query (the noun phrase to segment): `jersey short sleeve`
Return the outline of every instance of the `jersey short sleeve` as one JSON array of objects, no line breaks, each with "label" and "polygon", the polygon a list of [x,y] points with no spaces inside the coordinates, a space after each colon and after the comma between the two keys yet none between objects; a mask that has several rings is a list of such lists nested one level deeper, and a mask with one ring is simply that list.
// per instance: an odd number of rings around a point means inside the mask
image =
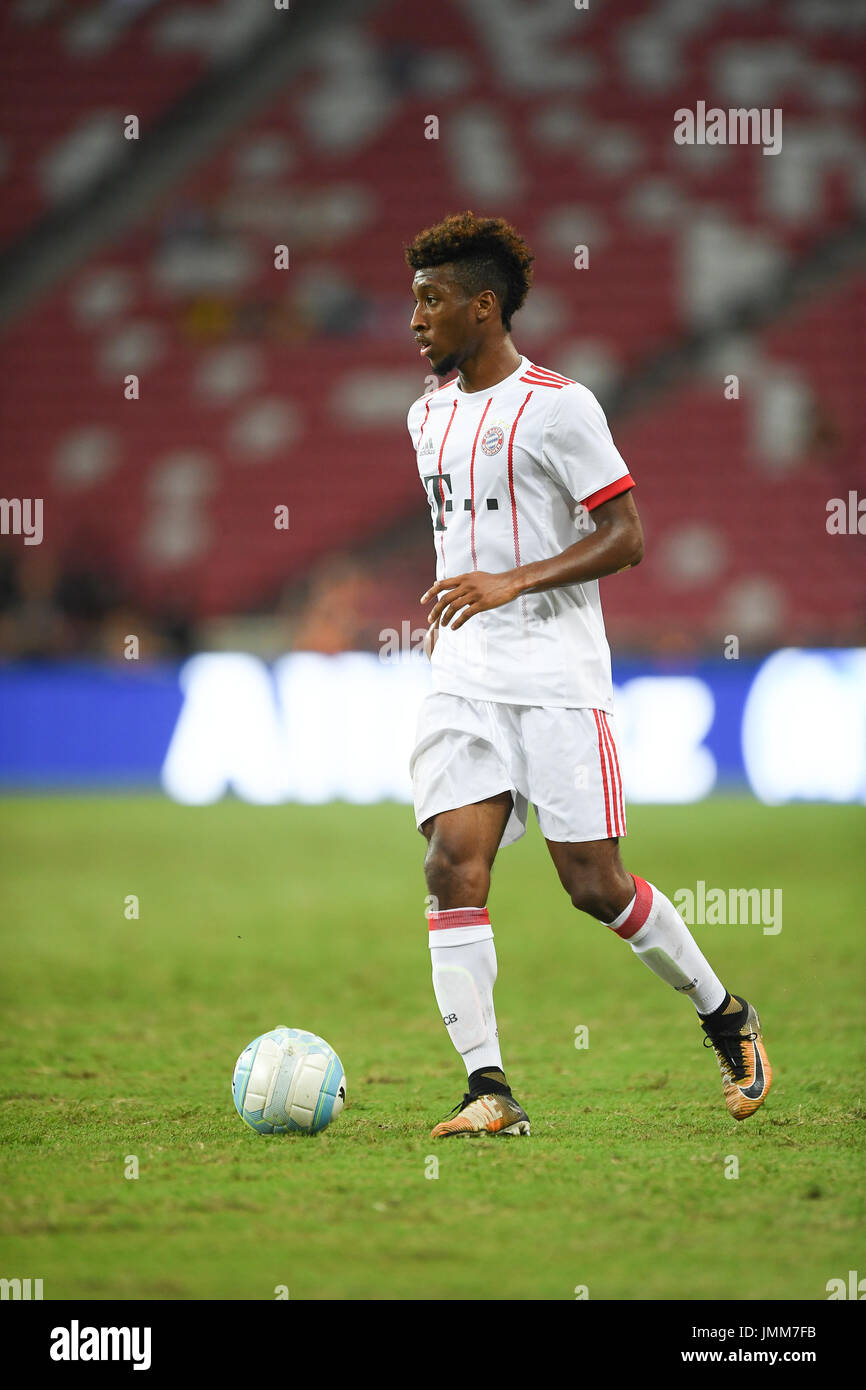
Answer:
[{"label": "jersey short sleeve", "polygon": [[426,393],[415,400],[408,410],[406,423],[413,447],[417,451],[425,436],[429,434],[429,420],[432,402],[439,393],[434,391]]},{"label": "jersey short sleeve", "polygon": [[[425,426],[429,412],[429,397],[422,397],[414,401],[409,409],[406,422],[413,448],[417,454],[422,441]],[[419,470],[419,483],[426,496],[427,489]]]},{"label": "jersey short sleeve", "polygon": [[409,434],[412,441],[413,447],[417,447],[418,438],[423,420],[425,416],[424,403],[424,397],[414,400],[408,411],[406,423]]},{"label": "jersey short sleeve", "polygon": [[541,464],[547,473],[567,490],[570,496],[590,510],[633,487],[634,482],[624,461],[614,444],[603,410],[593,393],[577,382],[557,392],[545,420],[543,434]]}]

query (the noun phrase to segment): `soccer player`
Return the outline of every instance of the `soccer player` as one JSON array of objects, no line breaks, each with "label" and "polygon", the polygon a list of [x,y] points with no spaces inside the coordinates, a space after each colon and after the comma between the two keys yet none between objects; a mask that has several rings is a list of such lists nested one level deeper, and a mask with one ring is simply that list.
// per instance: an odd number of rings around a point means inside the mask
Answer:
[{"label": "soccer player", "polygon": [[512,320],[530,290],[532,256],[523,238],[505,221],[464,212],[421,232],[406,250],[416,303],[410,329],[436,377],[458,376],[413,403],[407,422],[432,517],[438,578],[420,602],[432,602],[427,638],[434,686],[422,705],[411,764],[416,823],[428,842],[424,871],[434,908],[428,915],[434,991],[441,1016],[469,1074],[463,1101],[431,1134],[530,1134],[529,1118],[512,1094],[503,1067],[493,1001],[497,964],[487,902],[494,855],[523,834],[531,802],[561,883],[573,905],[611,928],[662,982],[690,998],[718,1060],[728,1112],[741,1121],[764,1103],[772,1078],[755,1008],[718,979],[671,901],[654,885],[625,871],[618,843],[627,830],[613,710],[611,668],[597,581],[640,563],[644,542],[628,469],[613,443],[603,411],[589,389],[520,355],[511,338]]}]

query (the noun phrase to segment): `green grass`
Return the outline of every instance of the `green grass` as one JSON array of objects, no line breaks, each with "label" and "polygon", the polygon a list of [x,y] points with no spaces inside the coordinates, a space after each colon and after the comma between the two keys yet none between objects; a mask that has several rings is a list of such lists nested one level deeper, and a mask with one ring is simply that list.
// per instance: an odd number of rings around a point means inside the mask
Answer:
[{"label": "green grass", "polygon": [[[43,1277],[46,1299],[270,1299],[282,1284],[294,1299],[571,1299],[582,1284],[592,1299],[824,1299],[827,1279],[866,1269],[862,1219],[863,810],[841,807],[764,808],[741,798],[682,808],[632,807],[624,862],[669,891],[695,885],[783,888],[784,928],[775,937],[752,925],[695,927],[699,941],[728,985],[759,1005],[777,1080],[765,1109],[742,1126],[727,1118],[714,1056],[703,1049],[693,1009],[636,961],[628,947],[568,904],[536,827],[498,859],[490,903],[499,960],[496,1008],[509,1078],[534,1122],[531,1139],[431,1142],[429,1127],[460,1098],[465,1074],[439,1020],[430,982],[420,840],[407,807],[254,808],[229,801],[201,810],[140,798],[9,799],[0,803],[4,938],[0,1276]],[[317,1030],[338,1049],[347,1072],[348,1107],[323,1136],[260,1138],[240,1124],[229,1094],[234,1059],[253,1036],[280,1023]],[[139,895],[139,920],[124,918],[126,895]],[[589,1048],[574,1048],[575,1027],[589,1026]],[[139,1179],[124,1178],[127,1155],[138,1157]],[[724,1177],[728,1156],[739,1159],[739,1178]],[[438,1179],[426,1178],[429,1154],[439,1160]]]}]

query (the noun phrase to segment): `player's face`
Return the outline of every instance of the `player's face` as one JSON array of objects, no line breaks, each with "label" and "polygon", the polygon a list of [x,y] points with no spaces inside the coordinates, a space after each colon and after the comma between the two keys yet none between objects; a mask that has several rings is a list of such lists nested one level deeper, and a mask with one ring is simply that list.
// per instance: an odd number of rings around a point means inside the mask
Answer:
[{"label": "player's face", "polygon": [[409,325],[421,349],[421,353],[429,362],[436,376],[446,376],[465,361],[477,347],[477,328],[471,310],[473,301],[448,272],[447,265],[416,272],[412,288],[417,303]]}]

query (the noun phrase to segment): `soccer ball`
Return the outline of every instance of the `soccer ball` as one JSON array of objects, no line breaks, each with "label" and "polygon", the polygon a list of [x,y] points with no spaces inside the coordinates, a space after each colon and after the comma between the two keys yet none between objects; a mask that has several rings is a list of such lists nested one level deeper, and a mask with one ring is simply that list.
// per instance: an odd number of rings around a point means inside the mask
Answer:
[{"label": "soccer ball", "polygon": [[310,1032],[280,1026],[252,1041],[239,1057],[234,1070],[232,1088],[234,1103],[243,1121],[260,1134],[283,1134],[298,1131],[313,1134],[325,1129],[342,1111],[346,1094],[345,1076],[339,1057],[322,1038]]}]

